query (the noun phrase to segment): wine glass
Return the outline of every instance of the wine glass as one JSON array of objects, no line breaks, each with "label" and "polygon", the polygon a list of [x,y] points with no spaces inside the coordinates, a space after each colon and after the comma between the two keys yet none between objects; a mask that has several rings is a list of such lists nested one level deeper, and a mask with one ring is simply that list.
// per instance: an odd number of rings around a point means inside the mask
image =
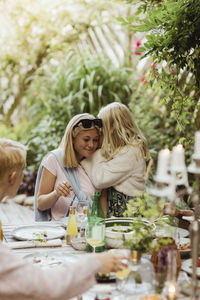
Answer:
[{"label": "wine glass", "polygon": [[94,253],[95,251],[96,253],[96,247],[104,244],[104,238],[101,233],[102,231],[102,226],[101,222],[94,222],[90,224],[87,225],[85,233],[86,233],[86,240],[88,244],[92,247]]},{"label": "wine glass", "polygon": [[120,270],[116,272],[115,271],[116,281],[116,290],[119,291],[120,291],[123,286],[123,284],[128,276],[130,274],[131,270],[128,265],[128,259],[130,256],[130,250],[128,249],[112,249],[108,251],[116,255],[125,256],[127,257],[127,261],[126,259],[123,259],[123,262],[127,264],[127,267],[124,267]]},{"label": "wine glass", "polygon": [[89,205],[87,201],[79,201],[76,207],[76,219],[77,225],[80,229],[81,225],[82,221],[83,222],[85,218],[88,213],[89,209]]}]

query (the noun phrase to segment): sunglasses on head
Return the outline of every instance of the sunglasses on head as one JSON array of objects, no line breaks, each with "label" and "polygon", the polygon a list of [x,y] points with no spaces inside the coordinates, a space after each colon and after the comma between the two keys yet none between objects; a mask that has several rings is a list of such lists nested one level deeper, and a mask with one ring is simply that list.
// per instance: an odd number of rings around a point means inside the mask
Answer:
[{"label": "sunglasses on head", "polygon": [[83,119],[79,121],[76,125],[74,125],[73,129],[79,126],[79,124],[81,124],[83,128],[91,128],[93,124],[95,126],[96,126],[100,128],[102,128],[103,124],[102,125],[102,120],[97,118],[95,119]]}]

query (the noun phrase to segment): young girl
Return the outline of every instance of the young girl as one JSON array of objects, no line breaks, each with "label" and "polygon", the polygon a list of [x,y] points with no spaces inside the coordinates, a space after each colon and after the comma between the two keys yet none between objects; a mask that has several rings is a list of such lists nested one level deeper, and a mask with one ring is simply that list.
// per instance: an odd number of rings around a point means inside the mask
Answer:
[{"label": "young girl", "polygon": [[107,202],[102,202],[102,206],[104,210],[105,215],[109,217],[113,216],[123,216],[123,213],[126,209],[126,204],[129,199],[145,191],[145,184],[146,160],[149,159],[149,153],[146,140],[134,121],[128,108],[124,105],[118,102],[114,102],[101,109],[99,113],[98,117],[102,119],[103,125],[103,139],[102,148],[98,150],[90,157],[82,161],[81,163],[96,188],[103,189],[108,188],[107,193]]},{"label": "young girl", "polygon": [[[80,163],[82,159],[90,157],[98,147],[99,139],[99,130],[102,126],[102,121],[89,114],[85,113],[73,117],[67,126],[65,133],[60,146],[62,154],[62,162],[64,167],[70,169],[77,169],[81,189],[91,200],[93,197],[95,189]],[[43,168],[37,198],[37,207],[39,211],[44,211],[51,210],[51,219],[58,220],[64,217],[74,198],[74,192],[63,170],[60,166],[54,154],[50,154],[43,163]]]}]

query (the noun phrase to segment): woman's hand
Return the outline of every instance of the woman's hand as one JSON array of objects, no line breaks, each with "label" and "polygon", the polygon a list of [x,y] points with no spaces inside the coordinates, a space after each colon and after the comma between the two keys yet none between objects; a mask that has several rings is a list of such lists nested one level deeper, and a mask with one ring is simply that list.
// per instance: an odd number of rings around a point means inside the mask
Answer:
[{"label": "woman's hand", "polygon": [[73,189],[70,184],[66,181],[67,182],[63,182],[57,185],[55,189],[56,193],[58,197],[63,196],[67,197]]},{"label": "woman's hand", "polygon": [[177,208],[173,205],[169,203],[165,203],[163,209],[163,213],[174,217],[179,216],[190,216],[194,215],[194,212],[191,210],[181,210]]},{"label": "woman's hand", "polygon": [[180,210],[170,203],[166,203],[165,205],[164,203],[163,212],[164,214],[169,215],[174,217],[178,215],[179,215],[180,211]]},{"label": "woman's hand", "polygon": [[127,260],[128,258],[124,256],[116,255],[115,255],[111,253],[105,252],[103,253],[95,254],[97,259],[98,259],[101,265],[101,272],[103,273],[116,272],[120,270],[125,267],[127,267],[127,264],[124,263],[123,260]]}]

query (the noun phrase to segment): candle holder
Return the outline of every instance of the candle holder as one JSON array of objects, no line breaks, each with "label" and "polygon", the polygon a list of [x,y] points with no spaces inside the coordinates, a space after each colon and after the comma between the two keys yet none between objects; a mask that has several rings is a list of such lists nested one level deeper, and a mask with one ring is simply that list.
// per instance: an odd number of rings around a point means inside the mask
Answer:
[{"label": "candle holder", "polygon": [[166,298],[169,300],[174,300],[178,298],[178,290],[177,283],[174,281],[168,281],[167,283],[166,281],[165,294]]},{"label": "candle holder", "polygon": [[177,191],[180,186],[184,187],[184,193],[191,194],[191,189],[189,186],[188,182],[187,169],[185,163],[184,154],[184,150],[181,144],[173,148],[172,152],[169,151],[169,149],[164,149],[159,152],[158,159],[158,163],[156,175],[154,177],[155,185],[147,190],[150,194],[156,197],[160,198],[164,197],[168,198],[171,203],[176,203],[177,199],[182,195]]}]

